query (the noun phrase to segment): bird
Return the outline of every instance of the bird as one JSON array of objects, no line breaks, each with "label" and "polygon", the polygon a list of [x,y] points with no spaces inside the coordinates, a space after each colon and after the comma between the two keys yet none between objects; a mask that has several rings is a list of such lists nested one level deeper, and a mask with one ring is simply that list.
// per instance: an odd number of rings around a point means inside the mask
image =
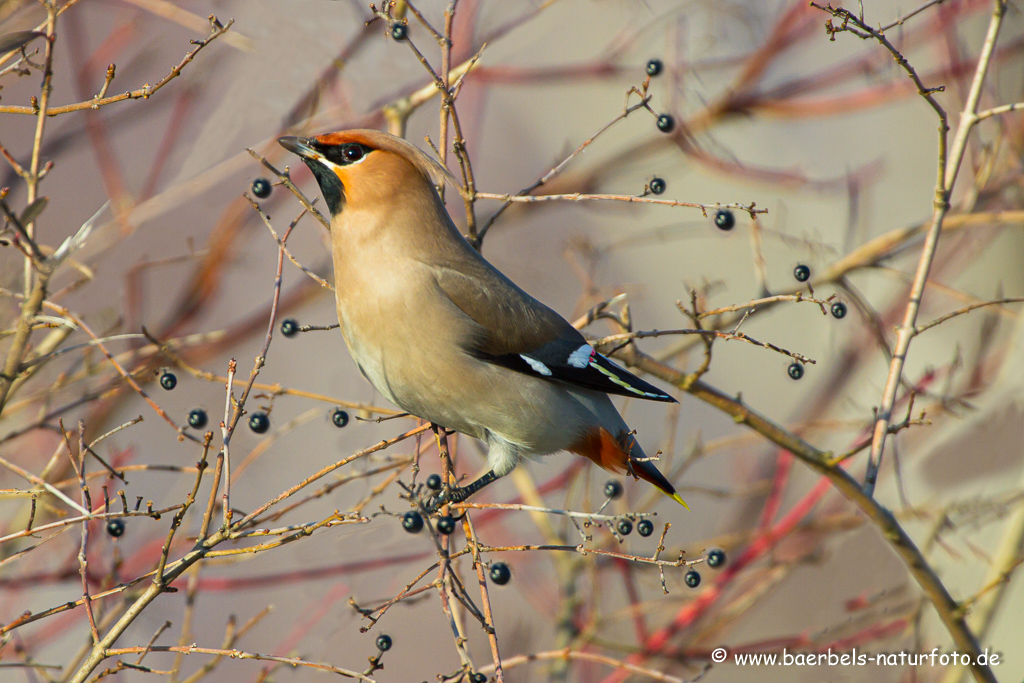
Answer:
[{"label": "bird", "polygon": [[456,184],[447,169],[409,141],[378,130],[352,129],[310,137],[284,136],[277,142],[300,158],[314,176],[331,217],[330,229],[338,320],[347,348],[362,374],[383,396],[410,415],[486,442],[488,471],[464,486],[446,486],[432,505],[460,502],[512,471],[521,460],[565,451],[584,456],[609,472],[623,472],[646,481],[685,507],[685,501],[643,450],[608,395],[617,395],[663,402],[677,402],[673,397],[602,356],[564,317],[531,296],[488,262],[456,228],[438,191],[447,183]]}]

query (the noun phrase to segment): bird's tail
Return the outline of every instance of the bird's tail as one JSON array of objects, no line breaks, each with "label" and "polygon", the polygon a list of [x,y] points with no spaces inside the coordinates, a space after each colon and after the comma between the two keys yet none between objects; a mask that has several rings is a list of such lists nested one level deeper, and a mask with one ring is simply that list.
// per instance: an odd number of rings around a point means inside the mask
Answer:
[{"label": "bird's tail", "polygon": [[569,448],[570,452],[587,457],[605,470],[616,473],[626,471],[636,478],[642,479],[650,483],[665,494],[688,509],[689,507],[673,486],[646,456],[632,434],[625,432],[618,439],[603,427],[598,427],[585,435]]}]

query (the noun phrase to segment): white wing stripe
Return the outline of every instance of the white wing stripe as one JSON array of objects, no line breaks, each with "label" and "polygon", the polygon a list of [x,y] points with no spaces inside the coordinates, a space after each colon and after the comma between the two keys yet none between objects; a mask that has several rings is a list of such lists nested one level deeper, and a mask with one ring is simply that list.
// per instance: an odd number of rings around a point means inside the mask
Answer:
[{"label": "white wing stripe", "polygon": [[570,354],[567,361],[568,365],[577,368],[585,368],[590,362],[594,353],[594,349],[588,344],[584,344]]},{"label": "white wing stripe", "polygon": [[543,363],[539,361],[522,354],[520,354],[520,357],[529,364],[532,369],[539,374],[546,376],[551,376],[552,374],[551,370]]}]

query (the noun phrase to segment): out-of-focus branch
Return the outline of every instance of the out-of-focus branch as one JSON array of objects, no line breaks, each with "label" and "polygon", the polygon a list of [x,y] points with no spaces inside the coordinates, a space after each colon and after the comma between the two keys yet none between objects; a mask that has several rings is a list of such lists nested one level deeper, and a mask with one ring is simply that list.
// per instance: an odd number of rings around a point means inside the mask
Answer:
[{"label": "out-of-focus branch", "polygon": [[729,396],[700,380],[690,382],[686,374],[629,347],[623,353],[625,360],[637,368],[675,386],[682,388],[695,397],[731,416],[739,424],[745,425],[792,454],[828,479],[834,487],[868,516],[900,557],[934,608],[959,650],[970,655],[973,663],[971,669],[978,682],[995,683],[996,679],[988,664],[977,664],[982,650],[976,637],[967,624],[962,610],[911,538],[888,509],[882,506],[870,495],[842,468],[831,464],[831,454],[818,449],[805,440],[773,422],[737,399]]},{"label": "out-of-focus branch", "polygon": [[[205,39],[192,41],[194,48],[188,52],[182,60],[170,70],[170,72],[154,85],[146,84],[138,89],[107,97],[98,96],[92,99],[76,103],[49,108],[47,101],[42,98],[31,106],[22,106],[0,105],[0,113],[37,115],[41,118],[54,116],[84,110],[94,110],[107,105],[134,99],[147,99],[180,75],[182,71],[202,49],[227,32],[235,21],[231,20],[222,25],[216,18],[210,17],[211,32]],[[109,79],[104,88],[104,93],[109,84]]]},{"label": "out-of-focus branch", "polygon": [[865,475],[864,488],[868,495],[873,494],[899,386],[910,345],[916,333],[916,322],[944,220],[950,208],[950,194],[961,167],[970,133],[978,120],[978,105],[1007,6],[1006,0],[994,0],[994,7],[970,88],[952,145],[946,146],[949,127],[946,113],[933,95],[942,88],[927,88],[907,60],[882,32],[873,29],[846,9],[811,4],[841,20],[840,26],[836,27],[829,21],[826,27],[833,39],[837,32],[848,31],[863,38],[872,38],[884,46],[915,83],[919,93],[935,111],[939,120],[937,181],[934,193],[934,208],[910,292],[902,323],[899,327],[888,374],[876,418],[871,449]]}]

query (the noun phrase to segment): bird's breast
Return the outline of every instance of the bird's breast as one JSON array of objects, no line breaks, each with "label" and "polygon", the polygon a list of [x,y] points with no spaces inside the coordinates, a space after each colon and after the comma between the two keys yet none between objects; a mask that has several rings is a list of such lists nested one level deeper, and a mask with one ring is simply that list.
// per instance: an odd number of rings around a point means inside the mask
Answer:
[{"label": "bird's breast", "polygon": [[375,266],[373,261],[368,261],[363,268],[342,270],[336,267],[336,298],[339,323],[349,351],[364,376],[383,396],[407,412],[461,431],[470,431],[470,425],[459,418],[461,411],[457,407],[465,389],[455,378],[467,371],[466,365],[471,360],[462,350],[462,330],[452,315],[446,300],[437,295],[435,281],[419,262],[394,258],[392,254],[386,270]]},{"label": "bird's breast", "polygon": [[386,399],[408,413],[475,437],[490,440],[490,434],[516,447],[520,453],[541,455],[568,448],[587,430],[602,424],[619,431],[625,427],[607,396],[520,373],[475,357],[466,351],[479,327],[450,300],[438,284],[430,267],[413,258],[405,259],[389,254],[387,270],[377,267],[377,257],[364,252],[362,267],[352,268],[336,259],[336,294],[339,323],[349,351],[365,377]]}]

